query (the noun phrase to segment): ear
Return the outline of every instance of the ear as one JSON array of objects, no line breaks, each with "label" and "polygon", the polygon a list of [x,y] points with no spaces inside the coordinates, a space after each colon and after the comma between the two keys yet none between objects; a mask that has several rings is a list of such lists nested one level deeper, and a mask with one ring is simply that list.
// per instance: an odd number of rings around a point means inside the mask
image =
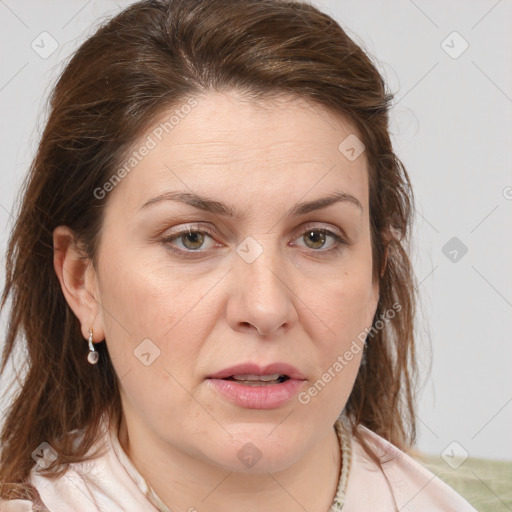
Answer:
[{"label": "ear", "polygon": [[54,257],[54,268],[60,283],[66,301],[80,322],[82,334],[85,339],[89,339],[89,329],[93,329],[93,341],[98,342],[104,340],[104,330],[101,320],[100,309],[98,281],[96,271],[91,261],[85,257],[78,244],[72,230],[65,226],[58,226],[53,233]]}]

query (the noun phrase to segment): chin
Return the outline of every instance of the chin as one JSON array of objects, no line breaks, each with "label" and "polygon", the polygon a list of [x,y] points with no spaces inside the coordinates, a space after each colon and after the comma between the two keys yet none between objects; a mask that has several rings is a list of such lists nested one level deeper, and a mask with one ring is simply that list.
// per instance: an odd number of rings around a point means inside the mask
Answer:
[{"label": "chin", "polygon": [[258,473],[279,472],[288,468],[300,459],[307,447],[307,443],[304,437],[304,433],[290,426],[286,428],[283,424],[276,428],[276,423],[243,424],[230,425],[227,429],[233,436],[227,439],[224,435],[222,440],[216,441],[214,452],[208,454],[208,458],[217,466],[232,472],[258,474]]}]

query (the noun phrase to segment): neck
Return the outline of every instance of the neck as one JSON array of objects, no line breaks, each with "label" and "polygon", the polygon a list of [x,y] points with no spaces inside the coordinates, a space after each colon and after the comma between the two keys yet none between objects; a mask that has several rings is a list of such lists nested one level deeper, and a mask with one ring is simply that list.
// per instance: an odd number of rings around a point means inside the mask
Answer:
[{"label": "neck", "polygon": [[[121,445],[141,475],[170,510],[179,510],[209,512],[224,512],[230,510],[281,512],[285,510],[289,512],[327,512],[330,508],[336,492],[341,470],[341,459],[338,439],[334,427],[322,438],[300,459],[287,469],[273,473],[236,473],[211,465],[191,456],[145,432],[137,432],[135,428],[129,430],[123,419],[119,433],[119,438]],[[139,439],[144,439],[144,443],[135,442]]]}]

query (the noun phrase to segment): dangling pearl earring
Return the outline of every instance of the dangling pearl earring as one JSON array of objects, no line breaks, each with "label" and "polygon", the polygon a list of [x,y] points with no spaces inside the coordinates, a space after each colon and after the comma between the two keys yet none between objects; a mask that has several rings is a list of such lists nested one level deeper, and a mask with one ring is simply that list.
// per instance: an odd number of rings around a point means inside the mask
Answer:
[{"label": "dangling pearl earring", "polygon": [[92,365],[93,365],[97,363],[99,359],[99,353],[95,351],[93,344],[93,333],[92,329],[89,329],[89,337],[88,342],[89,348],[89,352],[87,356],[87,361]]}]

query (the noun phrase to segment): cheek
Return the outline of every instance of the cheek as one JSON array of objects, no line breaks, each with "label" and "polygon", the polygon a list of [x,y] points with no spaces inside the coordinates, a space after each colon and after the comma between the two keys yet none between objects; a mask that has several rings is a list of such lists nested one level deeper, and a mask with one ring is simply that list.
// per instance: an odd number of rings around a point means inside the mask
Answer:
[{"label": "cheek", "polygon": [[178,412],[188,410],[189,398],[183,387],[188,389],[204,335],[207,318],[201,314],[202,309],[194,306],[200,295],[195,285],[191,288],[181,283],[179,287],[173,281],[171,272],[156,272],[154,265],[139,265],[118,267],[104,264],[103,277],[102,310],[108,351],[120,385],[125,411],[138,411],[137,414],[149,418],[162,409],[162,403],[166,408],[166,418],[176,416]]},{"label": "cheek", "polygon": [[[169,377],[167,370],[179,380],[190,378],[201,346],[215,319],[215,304],[203,298],[218,278],[212,275],[200,277],[189,275],[184,275],[164,261],[139,261],[134,253],[116,251],[114,258],[108,258],[109,251],[105,246],[103,263],[100,267],[102,313],[109,353],[117,373],[120,377],[130,372],[152,385]],[[147,371],[146,362],[150,367],[152,371]]]},{"label": "cheek", "polygon": [[102,307],[105,322],[112,330],[124,332],[124,337],[129,336],[132,342],[141,337],[150,337],[160,338],[163,332],[170,329],[184,313],[184,303],[183,286],[173,282],[171,269],[161,268],[145,258],[136,250],[116,250],[109,244],[103,248],[100,270]]},{"label": "cheek", "polygon": [[347,272],[338,280],[330,282],[320,293],[308,295],[308,304],[310,311],[307,316],[309,320],[308,325],[309,335],[313,343],[318,373],[305,391],[299,395],[299,403],[308,409],[313,407],[315,415],[335,420],[341,412],[349,397],[359,370],[363,351],[367,314],[369,303],[369,286],[362,285],[365,279]]},{"label": "cheek", "polygon": [[324,281],[323,286],[315,287],[315,292],[304,295],[304,300],[308,307],[305,317],[309,321],[303,322],[314,345],[318,366],[321,370],[317,376],[317,383],[311,391],[314,396],[321,392],[322,397],[316,405],[329,408],[329,404],[343,404],[347,400],[358,372],[363,352],[363,342],[366,336],[365,329],[370,327],[367,322],[374,313],[370,295],[371,285],[371,273],[364,266],[341,272],[337,278]]},{"label": "cheek", "polygon": [[310,310],[308,317],[311,338],[329,347],[342,348],[367,327],[368,316],[373,316],[373,312],[370,292],[371,288],[371,276],[363,271],[347,271],[342,272],[339,276],[325,281],[321,286],[316,287],[314,291],[304,294],[304,301]]}]

